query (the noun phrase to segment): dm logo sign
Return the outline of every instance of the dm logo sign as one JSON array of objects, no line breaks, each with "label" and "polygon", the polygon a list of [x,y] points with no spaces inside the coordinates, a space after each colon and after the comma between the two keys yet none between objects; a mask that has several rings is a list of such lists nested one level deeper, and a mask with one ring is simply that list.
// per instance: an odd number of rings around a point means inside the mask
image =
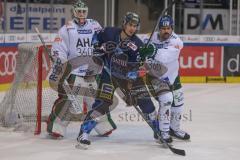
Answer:
[{"label": "dm logo sign", "polygon": [[228,30],[229,26],[228,19],[229,14],[228,13],[226,10],[218,10],[210,9],[212,10],[206,9],[204,9],[202,18],[201,20],[200,14],[200,10],[186,9],[186,11],[184,13],[184,33],[187,34],[198,34],[200,30],[200,26],[203,34],[228,34]]},{"label": "dm logo sign", "polygon": [[223,72],[223,76],[240,76],[240,47],[238,46],[228,46],[224,47],[224,61]]}]

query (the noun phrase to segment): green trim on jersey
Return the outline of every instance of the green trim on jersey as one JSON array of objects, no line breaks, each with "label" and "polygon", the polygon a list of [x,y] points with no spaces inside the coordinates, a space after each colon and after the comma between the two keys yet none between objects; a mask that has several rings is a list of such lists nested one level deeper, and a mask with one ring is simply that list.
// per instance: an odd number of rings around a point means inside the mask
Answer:
[{"label": "green trim on jersey", "polygon": [[173,85],[172,86],[172,90],[177,90],[181,88],[182,88],[181,81],[180,80],[180,76],[178,75],[175,80]]}]

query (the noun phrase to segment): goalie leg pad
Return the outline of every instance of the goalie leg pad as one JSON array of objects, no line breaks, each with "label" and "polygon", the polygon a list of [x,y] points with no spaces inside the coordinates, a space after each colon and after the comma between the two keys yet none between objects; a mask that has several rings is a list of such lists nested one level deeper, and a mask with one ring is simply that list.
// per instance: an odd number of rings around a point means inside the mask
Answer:
[{"label": "goalie leg pad", "polygon": [[47,124],[47,131],[50,135],[62,137],[65,135],[67,125],[69,124],[71,116],[68,105],[69,106],[71,102],[64,99],[65,98],[59,97],[60,98],[55,101],[51,114],[49,116]]},{"label": "goalie leg pad", "polygon": [[53,125],[51,134],[52,136],[57,138],[60,137],[64,137],[65,134],[66,136],[66,129],[69,123],[69,121],[63,121],[58,118],[57,117],[53,123]]},{"label": "goalie leg pad", "polygon": [[116,129],[117,127],[116,125],[112,119],[110,113],[106,114],[98,118],[97,123],[94,129],[95,129],[96,132],[101,136],[107,136],[112,133],[112,131]]}]

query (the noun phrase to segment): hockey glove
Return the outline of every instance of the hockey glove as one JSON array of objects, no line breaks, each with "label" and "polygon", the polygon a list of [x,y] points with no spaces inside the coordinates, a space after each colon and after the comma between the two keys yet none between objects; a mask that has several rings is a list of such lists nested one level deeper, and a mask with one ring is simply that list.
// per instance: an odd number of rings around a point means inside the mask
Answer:
[{"label": "hockey glove", "polygon": [[145,61],[146,57],[150,57],[154,55],[156,50],[156,48],[154,44],[150,44],[147,46],[142,47],[139,49],[139,53],[142,61]]}]

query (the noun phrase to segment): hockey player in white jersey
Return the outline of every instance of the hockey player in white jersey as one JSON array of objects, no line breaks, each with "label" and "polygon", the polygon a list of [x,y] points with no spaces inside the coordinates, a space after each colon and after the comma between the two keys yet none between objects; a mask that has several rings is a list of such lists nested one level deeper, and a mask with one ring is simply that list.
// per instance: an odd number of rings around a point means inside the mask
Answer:
[{"label": "hockey player in white jersey", "polygon": [[[55,83],[58,93],[58,98],[55,102],[52,108],[51,114],[49,116],[47,127],[47,131],[49,135],[55,138],[63,137],[66,131],[66,127],[71,119],[70,108],[71,104],[65,91],[63,85],[64,80],[67,80],[70,86],[82,85],[86,84],[90,86],[96,86],[95,75],[92,75],[92,71],[89,69],[88,64],[80,64],[78,68],[73,70],[66,68],[64,69],[63,73],[57,72],[59,70],[58,68],[70,60],[80,56],[92,56],[93,52],[93,48],[92,43],[94,33],[102,29],[102,28],[98,22],[92,19],[87,19],[88,12],[88,8],[86,4],[80,0],[78,0],[73,4],[72,11],[72,17],[74,18],[61,28],[60,29],[54,43],[52,47],[51,53],[55,61],[53,65],[53,70],[49,78],[50,85]],[[108,124],[107,121],[112,118],[108,114],[108,117],[105,117],[99,121],[101,128],[96,127],[100,135],[109,133],[116,128],[115,124],[113,122]],[[95,100],[90,98],[86,98],[88,103],[90,103]],[[60,67],[60,71],[64,68]],[[77,100],[80,99],[76,96]],[[92,104],[88,104],[90,107]],[[83,104],[82,102],[79,103]]]},{"label": "hockey player in white jersey", "polygon": [[181,116],[183,111],[183,106],[184,102],[183,91],[180,80],[179,73],[179,63],[178,61],[181,49],[183,48],[183,43],[181,39],[174,33],[173,28],[173,20],[171,16],[167,15],[160,18],[158,28],[159,26],[159,32],[154,32],[151,42],[157,47],[156,53],[153,59],[159,61],[167,67],[168,71],[164,75],[159,78],[169,82],[169,83],[173,91],[159,96],[158,99],[160,107],[159,108],[159,128],[162,136],[167,142],[171,142],[172,140],[171,136],[181,139],[186,140],[190,139],[190,135],[180,129]]}]

